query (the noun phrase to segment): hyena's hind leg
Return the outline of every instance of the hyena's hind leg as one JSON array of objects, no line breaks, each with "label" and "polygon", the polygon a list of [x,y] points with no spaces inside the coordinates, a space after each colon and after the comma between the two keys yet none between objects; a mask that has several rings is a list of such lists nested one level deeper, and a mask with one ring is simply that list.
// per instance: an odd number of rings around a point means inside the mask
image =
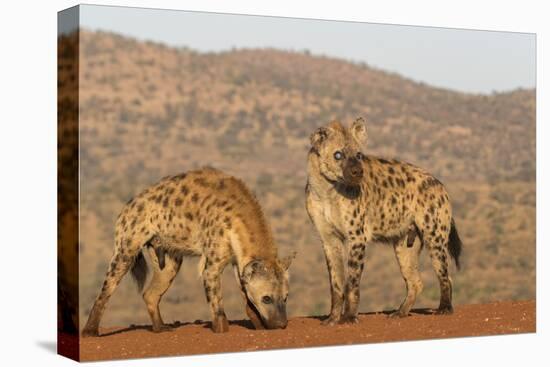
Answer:
[{"label": "hyena's hind leg", "polygon": [[140,251],[142,246],[145,241],[140,244],[139,239],[129,241],[117,240],[113,257],[110,262],[109,268],[106,274],[100,293],[96,299],[92,308],[86,324],[82,332],[82,336],[98,336],[98,332],[100,321],[108,301],[124,276],[133,264]]},{"label": "hyena's hind leg", "polygon": [[143,294],[143,298],[146,304],[152,323],[152,328],[153,332],[160,332],[170,329],[165,325],[161,316],[159,305],[162,297],[171,285],[181,266],[182,260],[182,256],[174,256],[166,254],[160,254],[164,258],[163,263],[159,262],[158,248],[156,249],[152,246],[146,246],[152,263],[153,273],[152,278],[147,288]]},{"label": "hyena's hind leg", "polygon": [[390,315],[390,317],[404,317],[408,316],[410,311],[414,304],[418,295],[422,292],[423,286],[419,271],[419,257],[422,246],[422,243],[420,239],[415,240],[416,236],[416,226],[413,233],[410,232],[404,239],[394,244],[395,253],[400,269],[402,275],[406,285],[407,294],[399,309]]},{"label": "hyena's hind leg", "polygon": [[434,236],[428,236],[425,238],[425,242],[428,248],[433,268],[439,281],[440,287],[440,303],[436,313],[439,314],[453,314],[452,297],[452,281],[449,272],[449,253],[446,241],[448,237],[448,233],[443,234],[438,234]]}]

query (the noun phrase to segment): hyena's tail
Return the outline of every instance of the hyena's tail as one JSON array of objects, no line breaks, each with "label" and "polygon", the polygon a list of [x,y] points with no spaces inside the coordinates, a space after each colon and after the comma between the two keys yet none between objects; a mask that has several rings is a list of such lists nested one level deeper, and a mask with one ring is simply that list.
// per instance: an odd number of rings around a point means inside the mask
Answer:
[{"label": "hyena's tail", "polygon": [[451,228],[448,241],[448,248],[451,256],[455,261],[458,270],[460,268],[460,263],[459,259],[462,251],[462,242],[458,234],[455,223],[454,218],[452,218],[451,223]]},{"label": "hyena's tail", "polygon": [[131,274],[137,285],[139,293],[142,291],[148,274],[148,269],[146,261],[143,254],[141,249],[135,259],[131,269]]}]

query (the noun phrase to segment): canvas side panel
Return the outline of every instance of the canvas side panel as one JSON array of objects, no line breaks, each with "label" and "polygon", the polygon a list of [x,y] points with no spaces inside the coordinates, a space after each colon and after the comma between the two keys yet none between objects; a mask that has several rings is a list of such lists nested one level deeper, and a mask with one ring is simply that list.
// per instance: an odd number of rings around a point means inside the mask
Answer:
[{"label": "canvas side panel", "polygon": [[58,353],[74,360],[79,360],[79,321],[78,317],[79,297],[78,287],[79,283],[79,225],[78,221],[79,195],[79,42],[79,6],[58,13],[58,140],[58,197],[58,282],[57,287],[58,311]]}]

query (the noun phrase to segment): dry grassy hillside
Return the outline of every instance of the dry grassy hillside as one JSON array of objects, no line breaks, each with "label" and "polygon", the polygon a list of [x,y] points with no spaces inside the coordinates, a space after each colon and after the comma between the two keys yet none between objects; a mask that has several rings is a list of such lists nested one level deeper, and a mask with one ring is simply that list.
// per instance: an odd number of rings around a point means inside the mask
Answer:
[{"label": "dry grassy hillside", "polygon": [[[241,50],[207,54],[129,39],[114,34],[81,32],[80,88],[81,228],[81,318],[86,316],[99,289],[112,251],[113,223],[123,204],[140,190],[164,176],[208,164],[243,178],[255,191],[271,223],[281,252],[299,251],[291,272],[291,291],[288,310],[291,315],[326,314],[330,303],[326,268],[318,237],[304,210],[305,166],[309,134],[318,126],[336,118],[347,122],[359,115],[367,117],[369,138],[366,153],[406,160],[430,170],[447,185],[453,202],[457,224],[465,245],[463,271],[454,274],[456,304],[535,298],[535,90],[524,90],[492,95],[469,95],[426,86],[371,67],[335,59],[276,50]],[[370,247],[362,288],[361,312],[397,307],[406,292],[391,248]],[[196,260],[187,260],[162,305],[166,321],[208,318],[208,310],[196,269]],[[103,319],[106,325],[121,325],[148,321],[145,308],[131,281],[127,278],[114,296]],[[244,318],[243,308],[232,274],[228,271],[224,280],[227,312],[230,318]],[[417,306],[436,306],[439,292],[431,269],[424,255],[423,274],[426,286]]]}]

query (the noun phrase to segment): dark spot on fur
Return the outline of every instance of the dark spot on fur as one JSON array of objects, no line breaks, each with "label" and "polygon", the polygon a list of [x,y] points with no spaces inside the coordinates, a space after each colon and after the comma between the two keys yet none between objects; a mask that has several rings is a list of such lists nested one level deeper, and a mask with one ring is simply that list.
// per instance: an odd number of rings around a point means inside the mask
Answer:
[{"label": "dark spot on fur", "polygon": [[189,190],[186,185],[182,185],[180,190],[183,195],[186,196],[189,192]]},{"label": "dark spot on fur", "polygon": [[196,201],[197,203],[199,199],[199,195],[196,193],[192,196],[191,200],[196,203]]},{"label": "dark spot on fur", "polygon": [[193,216],[192,213],[188,212],[186,212],[185,215],[186,218],[191,221],[193,220]]},{"label": "dark spot on fur", "polygon": [[435,186],[442,185],[440,181],[433,177],[429,177],[421,183],[419,187],[419,191],[422,192],[426,191],[429,188]]}]

